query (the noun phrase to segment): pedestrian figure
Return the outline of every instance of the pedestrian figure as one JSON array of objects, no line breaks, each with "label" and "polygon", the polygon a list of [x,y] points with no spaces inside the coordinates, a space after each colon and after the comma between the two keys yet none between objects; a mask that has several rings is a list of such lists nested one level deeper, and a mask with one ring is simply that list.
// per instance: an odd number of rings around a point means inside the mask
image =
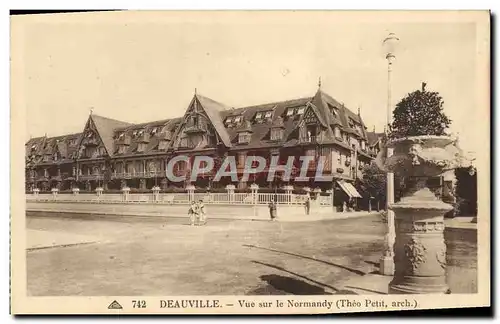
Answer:
[{"label": "pedestrian figure", "polygon": [[310,206],[311,202],[310,200],[310,196],[307,196],[306,198],[305,205],[306,215],[309,215],[310,213]]},{"label": "pedestrian figure", "polygon": [[199,211],[198,205],[193,201],[192,200],[188,213],[190,221],[190,225],[193,226],[195,225],[195,221],[198,219]]},{"label": "pedestrian figure", "polygon": [[204,225],[206,224],[207,220],[206,215],[206,211],[205,206],[202,199],[200,199],[198,203],[199,218],[201,223]]},{"label": "pedestrian figure", "polygon": [[274,200],[275,199],[271,199],[271,201],[268,206],[269,206],[270,215],[271,221],[275,221],[277,217],[277,206]]}]

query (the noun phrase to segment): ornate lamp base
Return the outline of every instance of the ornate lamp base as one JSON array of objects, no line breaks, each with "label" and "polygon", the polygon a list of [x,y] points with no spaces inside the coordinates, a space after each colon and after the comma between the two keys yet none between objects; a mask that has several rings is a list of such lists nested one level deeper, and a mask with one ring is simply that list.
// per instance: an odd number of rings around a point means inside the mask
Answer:
[{"label": "ornate lamp base", "polygon": [[379,265],[381,275],[390,276],[394,275],[395,268],[394,261],[394,257],[392,256],[383,256],[379,261],[380,267]]},{"label": "ornate lamp base", "polygon": [[437,199],[431,191],[425,187],[425,179],[418,180],[413,193],[392,206],[396,216],[395,268],[394,278],[389,285],[389,294],[427,294],[432,293],[443,294],[449,291],[446,281],[446,246],[444,240],[444,214],[453,207]]}]

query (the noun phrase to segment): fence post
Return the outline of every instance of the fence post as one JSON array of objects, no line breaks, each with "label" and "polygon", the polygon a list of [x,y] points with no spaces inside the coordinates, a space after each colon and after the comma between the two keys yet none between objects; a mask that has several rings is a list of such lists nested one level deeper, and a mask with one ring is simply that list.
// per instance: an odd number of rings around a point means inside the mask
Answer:
[{"label": "fence post", "polygon": [[194,195],[195,187],[192,185],[188,185],[187,187],[186,185],[186,190],[188,194],[188,199],[190,202],[194,200]]},{"label": "fence post", "polygon": [[153,200],[154,202],[158,202],[159,200],[159,196],[160,188],[159,186],[155,186],[152,188],[153,194]]},{"label": "fence post", "polygon": [[52,188],[51,190],[53,199],[55,200],[57,199],[58,191],[59,191],[58,188]]},{"label": "fence post", "polygon": [[254,204],[254,205],[258,203],[258,192],[259,186],[255,183],[250,186],[250,187],[252,195],[252,204]]},{"label": "fence post", "polygon": [[38,199],[40,190],[39,188],[35,188],[34,187],[33,192],[35,199]]},{"label": "fence post", "polygon": [[325,192],[329,194],[329,204],[327,205],[333,206],[333,189],[329,189]]},{"label": "fence post", "polygon": [[126,186],[122,188],[123,197],[123,201],[127,201],[129,200],[129,196],[130,188]]},{"label": "fence post", "polygon": [[229,201],[231,204],[234,200],[234,194],[235,186],[231,184],[229,185],[227,185],[226,188],[229,199]]},{"label": "fence post", "polygon": [[285,193],[286,191],[287,199],[287,203],[290,204],[292,200],[292,192],[294,188],[293,186],[289,185],[288,185],[284,187]]},{"label": "fence post", "polygon": [[95,190],[98,198],[100,199],[102,195],[104,189],[101,187],[97,187]]}]

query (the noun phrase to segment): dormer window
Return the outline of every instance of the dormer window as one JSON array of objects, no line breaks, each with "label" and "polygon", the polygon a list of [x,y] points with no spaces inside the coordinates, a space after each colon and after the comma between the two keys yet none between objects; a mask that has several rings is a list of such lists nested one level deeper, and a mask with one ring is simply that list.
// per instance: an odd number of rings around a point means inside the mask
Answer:
[{"label": "dormer window", "polygon": [[301,107],[297,109],[297,114],[300,115],[304,114],[305,108],[306,107]]},{"label": "dormer window", "polygon": [[247,132],[241,132],[243,133],[239,133],[238,138],[238,143],[241,144],[245,144],[250,142],[251,138],[251,133]]},{"label": "dormer window", "polygon": [[286,113],[286,116],[292,116],[294,114],[294,110],[293,108],[289,108]]},{"label": "dormer window", "polygon": [[137,151],[139,152],[143,152],[147,149],[146,148],[147,143],[138,143]]},{"label": "dormer window", "polygon": [[272,112],[271,111],[267,111],[265,114],[265,118],[271,118],[272,116]]},{"label": "dormer window", "polygon": [[136,136],[138,132],[136,131],[138,130],[134,130],[132,135],[135,136]]},{"label": "dormer window", "polygon": [[262,112],[258,112],[255,117],[256,120],[258,120],[262,119]]},{"label": "dormer window", "polygon": [[121,133],[119,136],[119,139],[122,139],[125,135],[125,133]]},{"label": "dormer window", "polygon": [[337,138],[342,138],[340,129],[337,125],[335,128],[334,126],[334,131],[336,139]]},{"label": "dormer window", "polygon": [[277,141],[282,139],[283,135],[283,129],[281,128],[272,128],[271,131],[270,139],[273,141]]},{"label": "dormer window", "polygon": [[362,150],[366,150],[366,144],[364,140],[361,140],[361,148]]},{"label": "dormer window", "polygon": [[151,131],[151,135],[152,133],[153,135],[157,133],[158,129],[156,126],[155,129],[154,127]]},{"label": "dormer window", "polygon": [[334,117],[338,117],[338,108],[330,104],[328,104],[328,107],[330,112]]},{"label": "dormer window", "polygon": [[234,122],[237,123],[241,122],[241,116],[238,116],[234,118]]},{"label": "dormer window", "polygon": [[353,120],[350,118],[349,119],[349,127],[354,128],[355,128],[355,124]]},{"label": "dormer window", "polygon": [[233,118],[232,117],[228,117],[225,122],[226,124],[227,125],[233,122]]}]

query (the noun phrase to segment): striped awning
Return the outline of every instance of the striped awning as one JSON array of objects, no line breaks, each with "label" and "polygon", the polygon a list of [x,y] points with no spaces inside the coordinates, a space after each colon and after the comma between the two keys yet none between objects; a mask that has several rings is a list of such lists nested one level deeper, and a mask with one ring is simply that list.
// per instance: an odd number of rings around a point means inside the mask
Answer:
[{"label": "striped awning", "polygon": [[337,182],[339,185],[349,197],[354,198],[362,198],[362,197],[353,185],[349,183],[342,180],[341,181],[337,181]]}]

